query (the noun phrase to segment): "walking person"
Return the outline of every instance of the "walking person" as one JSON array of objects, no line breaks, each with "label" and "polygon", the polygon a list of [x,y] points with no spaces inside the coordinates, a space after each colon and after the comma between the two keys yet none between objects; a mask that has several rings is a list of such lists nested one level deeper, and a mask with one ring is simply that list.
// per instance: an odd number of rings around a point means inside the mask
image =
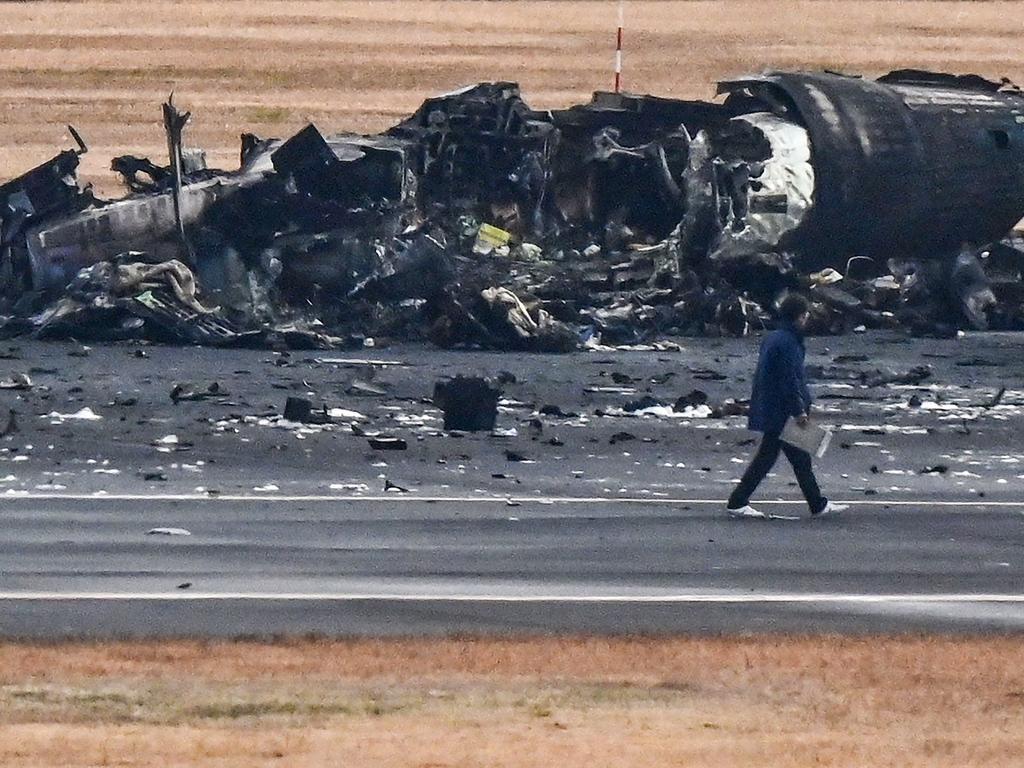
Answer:
[{"label": "walking person", "polygon": [[812,516],[818,517],[843,511],[848,507],[830,501],[822,495],[813,472],[810,454],[781,440],[781,433],[791,417],[802,427],[808,426],[812,399],[805,380],[805,350],[803,332],[809,317],[809,302],[800,294],[789,294],[779,306],[780,327],[766,336],[761,345],[751,396],[748,428],[762,433],[761,442],[750,464],[728,500],[727,511],[731,517],[769,517],[750,506],[750,498],[777,460],[780,451],[784,452],[793,469]]}]

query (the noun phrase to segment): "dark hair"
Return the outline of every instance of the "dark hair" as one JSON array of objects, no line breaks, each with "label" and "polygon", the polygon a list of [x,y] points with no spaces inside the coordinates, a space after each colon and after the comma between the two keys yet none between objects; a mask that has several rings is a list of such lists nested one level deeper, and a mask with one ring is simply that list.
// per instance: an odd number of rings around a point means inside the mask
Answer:
[{"label": "dark hair", "polygon": [[810,305],[808,301],[804,296],[794,293],[789,293],[780,304],[778,309],[778,313],[782,320],[792,323],[797,321],[800,317],[809,311]]}]

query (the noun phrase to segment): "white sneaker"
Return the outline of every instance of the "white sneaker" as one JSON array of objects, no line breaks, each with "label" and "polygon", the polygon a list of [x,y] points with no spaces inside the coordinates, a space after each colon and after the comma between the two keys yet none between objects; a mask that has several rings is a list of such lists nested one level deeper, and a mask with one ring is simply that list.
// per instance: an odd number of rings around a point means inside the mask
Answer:
[{"label": "white sneaker", "polygon": [[746,505],[738,508],[727,508],[727,513],[729,517],[738,519],[741,518],[767,519],[767,515],[749,505]]},{"label": "white sneaker", "polygon": [[836,515],[849,509],[849,505],[836,503],[831,501],[828,501],[823,509],[816,513],[812,513],[812,517],[822,517],[828,515]]}]

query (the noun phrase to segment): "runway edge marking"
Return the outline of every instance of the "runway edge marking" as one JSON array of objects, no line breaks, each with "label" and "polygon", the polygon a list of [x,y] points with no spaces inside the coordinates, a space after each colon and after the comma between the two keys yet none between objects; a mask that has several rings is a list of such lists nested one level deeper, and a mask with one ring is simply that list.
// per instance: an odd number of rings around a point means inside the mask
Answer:
[{"label": "runway edge marking", "polygon": [[1003,593],[957,594],[837,594],[817,593],[718,595],[700,594],[628,595],[500,595],[490,594],[324,593],[189,592],[185,593],[143,592],[137,593],[115,592],[0,592],[0,602],[45,602],[106,601],[113,602],[146,601],[181,602],[208,601],[352,602],[429,602],[538,603],[626,603],[762,604],[782,603],[803,604],[978,604],[983,603],[1024,604],[1024,594]]}]

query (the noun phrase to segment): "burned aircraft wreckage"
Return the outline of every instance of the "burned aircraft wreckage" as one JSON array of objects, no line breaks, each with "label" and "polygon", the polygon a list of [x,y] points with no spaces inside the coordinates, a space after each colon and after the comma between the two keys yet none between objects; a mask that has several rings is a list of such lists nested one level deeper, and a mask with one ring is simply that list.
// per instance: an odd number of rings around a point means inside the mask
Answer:
[{"label": "burned aircraft wreckage", "polygon": [[125,155],[112,162],[132,194],[117,201],[98,201],[74,176],[84,141],[0,188],[0,333],[83,338],[147,337],[207,344],[273,343],[309,346],[368,343],[369,337],[429,339],[440,345],[564,352],[583,343],[630,344],[669,334],[743,334],[768,322],[772,305],[790,290],[806,291],[814,302],[813,330],[829,334],[864,327],[904,327],[916,333],[955,333],[958,327],[1024,328],[1023,253],[1007,235],[1024,215],[1024,96],[1013,86],[976,77],[899,70],[875,81],[830,73],[775,73],[721,82],[716,103],[599,92],[589,104],[542,112],[527,107],[514,83],[482,84],[426,101],[414,114],[380,135],[323,134],[312,124],[284,142],[243,135],[238,171],[207,170],[202,152],[183,149],[181,136],[188,118],[169,103],[163,108],[171,165]]}]

